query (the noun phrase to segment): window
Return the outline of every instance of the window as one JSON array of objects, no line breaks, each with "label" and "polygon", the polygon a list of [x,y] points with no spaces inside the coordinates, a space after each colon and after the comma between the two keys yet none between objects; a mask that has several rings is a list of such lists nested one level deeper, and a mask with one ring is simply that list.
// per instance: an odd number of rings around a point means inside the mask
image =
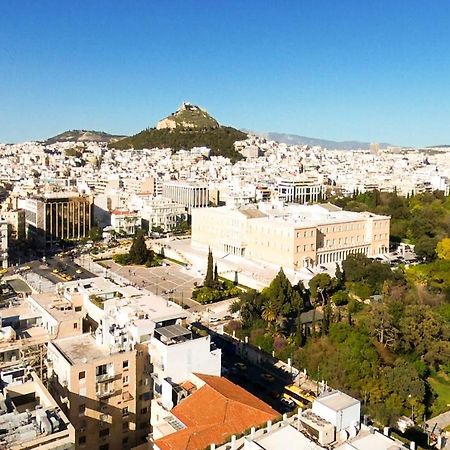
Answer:
[{"label": "window", "polygon": [[127,375],[123,377],[123,383],[124,385],[128,385],[129,381],[129,379],[128,375]]},{"label": "window", "polygon": [[85,379],[85,371],[81,371],[83,372],[79,372],[78,376],[79,380]]},{"label": "window", "polygon": [[[147,393],[144,393],[139,396],[139,400],[144,401],[150,400],[150,392],[145,392]],[[159,385],[159,393],[157,390],[156,392],[160,394],[161,392],[161,388]],[[155,387],[157,386],[155,383]]]},{"label": "window", "polygon": [[107,365],[105,364],[96,367],[96,376],[106,375],[107,373]]},{"label": "window", "polygon": [[126,361],[123,361],[123,369],[128,369],[128,360],[124,360]]},{"label": "window", "polygon": [[109,444],[104,444],[99,446],[99,450],[109,450]]},{"label": "window", "polygon": [[142,408],[140,412],[142,413],[140,414],[147,414],[148,410],[148,407],[143,407],[145,408]]},{"label": "window", "polygon": [[76,306],[75,309],[76,312],[81,312],[82,311],[82,307],[80,306]]},{"label": "window", "polygon": [[109,428],[106,428],[99,431],[99,436],[100,438],[104,437],[109,436]]},{"label": "window", "polygon": [[126,431],[128,431],[129,427],[128,422],[124,422],[123,425],[123,429],[124,433]]},{"label": "window", "polygon": [[86,436],[79,436],[78,441],[78,445],[82,445],[86,444]]},{"label": "window", "polygon": [[79,407],[79,415],[84,415],[86,407],[86,405],[84,404],[80,404]]},{"label": "window", "polygon": [[128,407],[124,407],[123,409],[122,407],[122,416],[127,416],[129,413],[129,409]]},{"label": "window", "polygon": [[73,324],[73,328],[76,329],[78,328],[78,323],[76,322],[74,323]]}]

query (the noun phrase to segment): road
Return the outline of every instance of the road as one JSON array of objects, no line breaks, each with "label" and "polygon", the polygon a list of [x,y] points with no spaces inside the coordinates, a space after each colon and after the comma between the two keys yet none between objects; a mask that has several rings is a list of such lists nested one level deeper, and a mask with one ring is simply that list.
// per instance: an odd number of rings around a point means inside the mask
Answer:
[{"label": "road", "polygon": [[285,377],[279,376],[271,370],[270,373],[264,368],[253,364],[237,356],[231,348],[224,343],[222,339],[213,338],[214,345],[222,350],[222,362],[223,376],[229,379],[236,384],[251,392],[254,395],[267,403],[280,413],[283,413],[291,411],[280,400],[286,385],[290,384],[290,380]]}]

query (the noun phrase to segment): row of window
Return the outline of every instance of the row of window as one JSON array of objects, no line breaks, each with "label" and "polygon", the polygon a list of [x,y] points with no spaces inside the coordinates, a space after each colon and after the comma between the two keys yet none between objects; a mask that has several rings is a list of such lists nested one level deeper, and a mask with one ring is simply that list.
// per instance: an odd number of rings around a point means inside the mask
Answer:
[{"label": "row of window", "polygon": [[[112,368],[112,364],[104,364],[96,367],[96,376],[107,375]],[[86,374],[85,371],[80,371],[78,375],[78,380],[82,380],[86,378]],[[123,370],[127,370],[129,366],[129,361],[125,359],[122,363],[122,368]],[[76,324],[74,324],[74,328],[76,328]]]}]

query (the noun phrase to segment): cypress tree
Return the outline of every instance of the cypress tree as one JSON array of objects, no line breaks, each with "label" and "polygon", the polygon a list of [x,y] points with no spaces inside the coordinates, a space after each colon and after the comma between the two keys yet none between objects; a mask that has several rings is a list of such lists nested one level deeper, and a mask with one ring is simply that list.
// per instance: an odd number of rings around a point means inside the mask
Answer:
[{"label": "cypress tree", "polygon": [[149,251],[146,246],[144,235],[143,231],[139,231],[133,240],[133,242],[129,252],[130,258],[132,263],[140,265],[146,263],[149,257]]},{"label": "cypress tree", "polygon": [[204,285],[205,287],[212,288],[214,284],[213,271],[213,257],[210,247],[208,253],[207,267],[206,276],[205,275]]}]

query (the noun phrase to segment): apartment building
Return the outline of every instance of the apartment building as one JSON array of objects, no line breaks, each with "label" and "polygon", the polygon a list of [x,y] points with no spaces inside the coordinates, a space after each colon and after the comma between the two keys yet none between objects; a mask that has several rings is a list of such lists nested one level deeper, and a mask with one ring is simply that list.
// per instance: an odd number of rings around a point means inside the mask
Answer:
[{"label": "apartment building", "polygon": [[[102,343],[100,339],[89,334],[54,340],[49,343],[47,352],[50,389],[75,428],[77,448],[85,448],[91,450],[122,450],[138,444],[138,432],[139,428],[138,417],[138,388],[141,375],[144,371],[146,356],[143,349],[126,345],[113,348]],[[148,420],[144,425],[147,430]]]},{"label": "apartment building", "polygon": [[32,236],[42,245],[50,245],[55,244],[64,239],[81,239],[87,237],[91,228],[93,220],[92,209],[93,211],[93,198],[73,192],[56,192],[30,198],[19,200],[20,207],[25,210],[25,220],[28,236]]},{"label": "apartment building", "polygon": [[208,246],[214,250],[294,269],[329,263],[340,263],[351,253],[362,253],[370,257],[387,252],[389,245],[389,233],[390,217],[365,212],[361,213],[345,211],[331,204],[303,205],[284,205],[280,203],[261,203],[257,206],[251,205],[239,208],[220,207],[214,208],[194,209],[192,216],[192,243]]},{"label": "apartment building", "polygon": [[0,257],[1,267],[5,269],[6,268],[8,267],[8,224],[6,220],[0,218]]},{"label": "apartment building", "polygon": [[187,181],[169,181],[163,183],[163,196],[171,199],[173,202],[181,204],[187,208],[188,214],[191,214],[192,208],[198,208],[207,207],[209,203],[209,199],[208,188],[206,184],[189,182]]}]

